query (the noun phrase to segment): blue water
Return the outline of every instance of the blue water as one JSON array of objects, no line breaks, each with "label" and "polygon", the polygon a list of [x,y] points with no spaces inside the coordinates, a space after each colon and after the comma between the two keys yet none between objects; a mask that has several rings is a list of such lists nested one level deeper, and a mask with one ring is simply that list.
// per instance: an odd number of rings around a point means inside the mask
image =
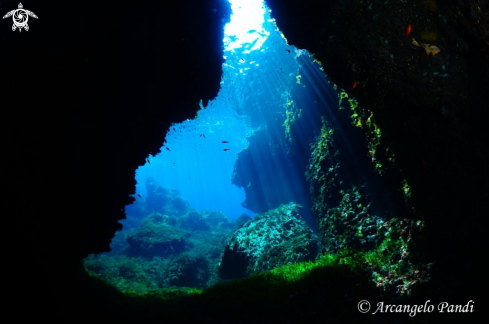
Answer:
[{"label": "blue water", "polygon": [[224,103],[219,98],[208,103],[208,108],[199,111],[197,118],[172,126],[166,137],[167,142],[162,149],[161,153],[153,157],[148,158],[149,163],[137,170],[137,194],[144,198],[147,196],[145,185],[147,177],[153,177],[161,186],[178,190],[181,196],[188,201],[197,210],[208,209],[221,211],[228,217],[234,220],[244,212],[252,217],[255,213],[242,207],[241,203],[245,198],[244,189],[231,185],[231,177],[237,153],[248,145],[246,138],[249,129],[246,123],[246,118],[237,114],[231,105]]},{"label": "blue water", "polygon": [[[243,82],[242,78],[251,67],[258,68],[260,63],[237,57],[239,53],[249,54],[253,51],[257,52],[266,41],[269,33],[264,27],[265,17],[265,8],[261,0],[231,0],[233,11],[231,23],[226,25],[225,50],[224,55],[226,62],[223,67],[223,79],[219,95],[199,112],[195,119],[173,125],[167,134],[162,152],[154,157],[150,156],[147,163],[136,171],[136,199],[148,197],[145,186],[146,178],[153,177],[161,186],[178,190],[182,198],[186,199],[197,210],[208,209],[220,211],[233,220],[244,213],[252,217],[256,214],[240,205],[246,199],[244,189],[231,184],[231,178],[237,154],[248,146],[247,136],[261,126],[257,125],[252,129],[245,107],[246,99],[236,86]],[[131,217],[132,208],[126,208],[126,213]],[[235,41],[231,42],[229,36]]]},{"label": "blue water", "polygon": [[[243,213],[251,216],[293,201],[305,205],[303,216],[310,227],[315,228],[315,221],[310,208],[309,185],[304,181],[305,163],[300,157],[309,155],[309,145],[321,120],[320,114],[327,114],[330,106],[337,105],[337,97],[307,52],[288,45],[266,10],[262,7],[259,19],[248,27],[249,18],[239,20],[232,17],[231,21],[239,22],[245,30],[240,39],[236,34],[227,35],[224,40],[225,45],[223,71],[220,91],[217,97],[200,110],[195,118],[172,126],[165,137],[166,142],[158,155],[148,157],[148,162],[136,171],[136,199],[147,197],[145,182],[149,177],[154,178],[163,187],[174,189],[197,210],[208,209],[222,212],[233,221]],[[294,137],[301,151],[289,152],[288,140],[284,139],[286,114],[290,102],[294,102],[296,110],[314,108],[304,115],[294,129]],[[249,146],[250,135],[261,132],[246,158],[236,163],[238,153]],[[241,188],[231,183],[234,167],[241,171],[239,180],[235,181]],[[127,215],[143,218],[149,215],[131,215],[131,208],[126,208]],[[246,198],[243,186],[255,196]],[[250,208],[256,208],[252,211],[241,206],[246,199]],[[235,40],[235,44],[230,43],[230,39]]]}]

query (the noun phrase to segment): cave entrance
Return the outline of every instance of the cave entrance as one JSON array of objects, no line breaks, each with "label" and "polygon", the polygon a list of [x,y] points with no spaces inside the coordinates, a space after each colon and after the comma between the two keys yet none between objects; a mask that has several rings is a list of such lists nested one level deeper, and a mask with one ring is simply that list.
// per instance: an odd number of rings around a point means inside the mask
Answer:
[{"label": "cave entrance", "polygon": [[[326,115],[329,108],[338,104],[338,97],[325,80],[319,66],[307,52],[288,45],[285,38],[276,26],[262,0],[231,0],[233,13],[230,23],[225,26],[223,75],[218,96],[199,111],[194,119],[175,124],[168,130],[161,153],[148,158],[148,162],[137,170],[136,203],[126,207],[127,219],[121,222],[124,230],[116,233],[111,245],[112,253],[99,256],[91,256],[85,260],[85,267],[124,291],[131,290],[139,292],[176,286],[185,287],[204,288],[219,281],[218,269],[221,264],[224,242],[240,226],[255,215],[282,208],[282,217],[300,213],[310,238],[316,225],[311,209],[309,186],[305,174],[310,152],[310,144],[321,131],[322,115]],[[311,259],[316,256],[318,243],[304,244],[304,253],[311,246]],[[293,232],[298,223],[287,222],[287,231]],[[230,278],[234,274],[225,273]]]},{"label": "cave entrance", "polygon": [[[230,23],[225,25],[223,78],[218,96],[204,107],[201,102],[201,108],[195,119],[172,125],[165,138],[166,142],[159,155],[147,158],[150,162],[138,169],[136,177],[137,182],[136,199],[144,200],[149,195],[145,184],[148,178],[154,178],[161,186],[178,190],[179,194],[198,210],[208,209],[221,211],[233,221],[244,213],[252,217],[255,212],[240,205],[246,199],[244,186],[237,186],[231,182],[238,153],[249,145],[247,138],[261,126],[251,124],[250,114],[246,107],[251,100],[260,101],[259,97],[250,96],[241,90],[249,79],[256,78],[247,74],[253,69],[259,71],[260,67],[258,51],[264,56],[262,47],[270,33],[264,26],[265,14],[266,9],[262,0],[231,0],[232,12]],[[251,59],[251,55],[256,56],[255,62]]]}]

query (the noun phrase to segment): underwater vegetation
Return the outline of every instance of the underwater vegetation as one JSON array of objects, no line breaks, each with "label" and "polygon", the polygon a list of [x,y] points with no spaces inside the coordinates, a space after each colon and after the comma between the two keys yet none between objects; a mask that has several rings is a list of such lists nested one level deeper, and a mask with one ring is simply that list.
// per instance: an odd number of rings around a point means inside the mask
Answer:
[{"label": "underwater vegetation", "polygon": [[[412,173],[407,176],[401,167],[399,155],[401,145],[395,146],[390,139],[393,131],[386,119],[386,110],[395,110],[400,104],[388,96],[395,88],[401,95],[399,99],[421,104],[429,111],[438,105],[444,91],[460,102],[466,91],[454,91],[457,85],[449,84],[448,78],[463,72],[452,64],[453,59],[444,50],[456,43],[460,55],[467,51],[462,39],[454,39],[429,20],[425,22],[414,20],[398,22],[387,20],[379,24],[384,34],[358,40],[360,51],[342,51],[347,58],[354,78],[350,79],[351,91],[363,95],[367,86],[375,85],[378,96],[370,100],[368,108],[362,107],[342,89],[339,94],[340,103],[348,99],[347,115],[351,120],[351,128],[362,130],[366,141],[365,152],[371,165],[365,178],[347,176],[351,170],[344,157],[345,149],[341,144],[339,130],[324,118],[319,137],[312,142],[306,177],[309,182],[314,214],[318,217],[319,238],[307,231],[301,232],[300,217],[285,218],[294,214],[284,205],[250,219],[243,217],[238,226],[220,242],[225,244],[217,271],[217,283],[198,295],[193,291],[190,300],[209,305],[208,298],[227,304],[244,313],[242,305],[257,307],[267,303],[293,306],[284,301],[282,294],[300,298],[301,292],[289,293],[289,288],[321,272],[329,280],[342,271],[355,273],[358,291],[365,287],[374,288],[369,294],[384,293],[401,298],[415,294],[422,284],[429,282],[433,266],[437,263],[422,254],[426,224],[424,216],[416,212],[412,204],[412,198],[416,198],[416,191],[411,188]],[[183,252],[173,259],[173,266],[165,272],[171,279],[168,285],[185,285],[192,281],[180,280],[180,276],[194,277],[192,287],[203,287],[201,278],[209,278],[214,275],[206,272],[212,265],[201,257]],[[188,211],[179,216],[178,227],[182,230],[191,231],[194,238],[213,229],[202,215],[194,211]],[[289,100],[286,105],[285,119],[281,125],[285,130],[285,143],[294,145],[294,129],[302,117],[302,110],[295,107],[295,101]],[[417,126],[417,119],[407,114],[398,114],[404,122],[400,128],[410,141],[421,143],[422,133]],[[453,106],[443,107],[442,112],[449,121],[456,125],[460,120],[459,112]],[[273,223],[274,218],[298,231],[286,235],[283,227]],[[439,10],[435,1],[426,1],[426,8],[433,13]],[[375,53],[375,62],[367,62],[366,53]],[[305,85],[306,80],[300,75],[295,77],[298,85]],[[236,177],[247,188],[256,181],[245,181]],[[413,83],[407,85],[398,81],[405,76]],[[220,279],[245,278],[237,281],[224,283]],[[387,206],[379,196],[386,196],[392,203]],[[204,312],[203,306],[196,306],[197,313]],[[419,37],[428,43],[418,43],[415,38]],[[422,158],[417,161],[423,167],[426,161]],[[378,177],[384,177],[386,185],[382,185]],[[389,37],[398,32],[399,39]],[[321,283],[321,278],[315,278],[314,283]],[[315,291],[308,286],[307,294]],[[416,11],[411,8],[404,10],[411,13]],[[270,206],[261,205],[262,211]],[[420,72],[424,78],[416,79]],[[338,291],[349,286],[344,284]],[[306,259],[311,262],[297,262]],[[317,258],[320,251],[324,254]]]},{"label": "underwater vegetation", "polygon": [[177,254],[185,250],[185,233],[173,226],[176,225],[176,219],[172,217],[156,213],[147,217],[142,224],[137,230],[133,231],[126,236],[126,240],[130,247],[127,251],[128,254],[133,255],[152,257],[157,256],[165,257],[171,254]]},{"label": "underwater vegetation", "polygon": [[[326,319],[332,322],[341,322],[346,317],[364,323],[392,323],[397,319],[394,313],[385,313],[381,318],[362,314],[356,310],[358,302],[367,296],[371,300],[381,300],[387,303],[400,303],[399,295],[405,299],[406,294],[391,294],[383,291],[371,279],[370,263],[381,262],[383,256],[365,253],[351,249],[344,249],[334,254],[323,253],[315,260],[283,265],[272,270],[227,282],[219,282],[206,289],[195,289],[174,287],[148,291],[141,293],[134,290],[128,290],[123,293],[101,281],[92,281],[91,285],[105,291],[106,300],[104,309],[114,319],[163,320],[168,323],[179,323],[183,321],[198,320],[203,323],[212,323],[220,319],[230,322],[256,322],[257,316],[266,323],[286,322],[300,322],[323,323]],[[422,271],[413,271],[413,278],[423,277]],[[100,296],[93,296],[89,301],[96,304]],[[386,283],[393,275],[378,283]],[[430,318],[430,314],[423,314],[423,319]]]},{"label": "underwater vegetation", "polygon": [[219,269],[219,276],[224,279],[234,279],[244,277],[256,273],[260,273],[283,265],[302,261],[315,260],[320,250],[318,238],[309,228],[301,216],[302,206],[295,203],[290,203],[256,216],[241,226],[226,242]]},{"label": "underwater vegetation", "polygon": [[[136,212],[128,217],[129,228],[117,233],[113,240],[112,251],[109,255],[92,255],[84,260],[84,266],[91,275],[98,276],[123,291],[133,291],[140,293],[171,287],[205,288],[218,280],[217,273],[217,267],[225,238],[236,228],[236,224],[225,216],[222,212],[207,210],[197,211],[193,209],[187,201],[180,197],[177,191],[162,187],[153,179],[149,178],[146,183],[148,190],[148,197],[138,202],[131,211]],[[247,217],[243,214],[242,219]]]},{"label": "underwater vegetation", "polygon": [[399,177],[399,171],[396,172],[394,153],[388,149],[383,149],[385,153],[381,155],[385,166],[378,162],[381,135],[372,114],[368,115],[366,110],[360,108],[354,100],[349,100],[347,107],[341,106],[341,100],[347,98],[347,93],[338,92],[341,113],[350,114],[352,127],[358,127],[367,132],[368,157],[370,157],[371,175],[362,177],[351,177],[351,168],[356,166],[348,165],[342,155],[346,148],[335,144],[339,139],[338,130],[324,118],[320,135],[310,144],[311,154],[308,167],[305,175],[310,184],[310,193],[313,200],[313,210],[317,218],[323,253],[333,254],[346,249],[352,249],[363,252],[367,260],[367,268],[378,287],[391,293],[410,294],[413,286],[428,281],[431,263],[418,257],[422,253],[424,221],[416,220],[417,216],[409,203],[411,195],[410,188],[405,179],[400,184],[392,183],[393,190],[383,183],[380,177]]},{"label": "underwater vegetation", "polygon": [[294,123],[297,119],[301,118],[302,113],[302,109],[298,109],[295,104],[293,100],[288,100],[286,106],[286,118],[283,124],[283,126],[285,129],[285,137],[288,141],[287,145],[289,145],[288,150],[289,153],[290,151],[290,144],[291,144],[293,140],[293,136],[291,132],[291,128]]},{"label": "underwater vegetation", "polygon": [[235,223],[228,220],[223,214],[206,210],[200,213],[195,211],[176,217],[154,213],[146,217],[139,228],[133,230],[124,236],[128,246],[116,253],[109,255],[91,256],[85,259],[84,265],[89,274],[103,279],[123,291],[132,291],[139,294],[143,294],[172,287],[207,288],[220,281],[239,278],[267,271],[288,264],[292,264],[302,261],[315,261],[320,251],[319,239],[308,227],[300,215],[302,206],[291,203],[265,213],[256,216],[252,219],[246,215],[242,215],[238,228]]}]

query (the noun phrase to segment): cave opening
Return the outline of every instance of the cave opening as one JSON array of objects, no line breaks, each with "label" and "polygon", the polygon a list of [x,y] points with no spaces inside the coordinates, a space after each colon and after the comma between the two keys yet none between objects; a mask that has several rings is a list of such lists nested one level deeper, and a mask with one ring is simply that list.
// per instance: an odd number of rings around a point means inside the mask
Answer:
[{"label": "cave opening", "polygon": [[[147,158],[147,163],[136,171],[135,203],[126,207],[126,219],[122,221],[123,229],[115,234],[111,244],[111,252],[85,258],[85,266],[89,273],[99,276],[123,291],[144,292],[148,290],[175,287],[207,288],[223,279],[233,279],[247,275],[245,262],[229,255],[228,250],[223,251],[225,243],[257,215],[275,216],[288,224],[288,241],[291,237],[306,236],[308,241],[300,247],[305,251],[297,261],[314,260],[320,251],[320,241],[317,236],[317,226],[310,195],[310,184],[306,174],[310,165],[311,150],[324,125],[324,117],[340,129],[341,123],[329,111],[338,108],[338,95],[326,78],[319,63],[308,52],[289,45],[262,0],[230,0],[233,12],[230,23],[225,26],[223,75],[218,96],[205,105],[201,102],[196,118],[171,125],[160,153]],[[283,232],[282,224],[258,225],[268,228],[268,232],[260,232],[266,241],[259,243],[260,247],[278,245],[272,241]]]}]

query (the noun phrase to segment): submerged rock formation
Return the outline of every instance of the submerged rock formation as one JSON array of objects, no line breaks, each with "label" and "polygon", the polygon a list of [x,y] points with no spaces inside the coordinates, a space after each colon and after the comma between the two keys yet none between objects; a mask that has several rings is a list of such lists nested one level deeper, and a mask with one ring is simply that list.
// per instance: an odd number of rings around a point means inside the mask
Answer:
[{"label": "submerged rock formation", "polygon": [[189,212],[183,216],[178,220],[178,225],[180,228],[192,231],[209,231],[220,232],[222,231],[227,232],[235,227],[235,223],[229,220],[229,218],[221,212],[218,212],[210,210],[204,210],[200,212],[194,211]]},{"label": "submerged rock formation", "polygon": [[205,258],[201,256],[196,256],[195,254],[184,252],[170,261],[164,272],[163,279],[164,277],[165,286],[170,287],[174,286],[181,287],[186,287],[205,288],[209,275],[209,261]]},{"label": "submerged rock formation", "polygon": [[149,177],[146,181],[146,188],[148,193],[148,197],[145,201],[146,206],[146,210],[151,213],[154,212],[158,212],[166,215],[177,216],[181,216],[189,212],[193,209],[188,201],[182,198],[177,190],[163,187],[153,178]]},{"label": "submerged rock formation", "polygon": [[184,251],[185,247],[185,238],[184,233],[173,226],[176,224],[176,220],[169,216],[156,213],[147,217],[141,226],[135,231],[130,233],[126,238],[127,242],[130,246],[128,254],[133,255],[137,255],[149,257],[158,256],[168,256],[171,254],[177,254]]},{"label": "submerged rock formation", "polygon": [[[112,299],[105,287],[97,288],[94,280],[79,275],[79,260],[89,254],[108,251],[110,241],[124,216],[124,206],[133,202],[135,168],[144,164],[147,156],[159,153],[166,132],[171,124],[195,116],[200,98],[204,103],[217,94],[221,79],[223,26],[229,19],[230,5],[225,1],[191,1],[177,2],[150,1],[143,6],[135,2],[122,6],[116,1],[82,5],[64,2],[36,3],[36,14],[48,10],[52,17],[62,17],[69,11],[69,21],[61,28],[58,20],[46,20],[27,33],[29,41],[19,37],[4,37],[2,62],[8,62],[3,70],[4,105],[6,113],[3,141],[4,185],[14,197],[4,199],[16,207],[5,228],[17,229],[17,248],[7,249],[6,259],[16,266],[14,280],[22,286],[13,293],[12,300],[36,300],[28,309],[41,317],[94,319],[102,314],[115,321],[128,320],[128,312],[115,302],[113,308],[99,306]],[[279,27],[290,42],[315,53],[331,80],[343,88],[353,90],[362,106],[375,111],[378,125],[387,144],[377,147],[376,154],[381,164],[392,156],[384,154],[389,146],[396,148],[396,162],[406,175],[411,187],[413,204],[426,220],[429,244],[425,252],[427,258],[436,257],[438,284],[431,287],[442,295],[438,299],[427,289],[417,300],[470,300],[479,291],[485,268],[476,263],[475,252],[485,245],[485,228],[480,222],[488,212],[488,153],[486,137],[489,112],[487,108],[489,41],[487,29],[487,0],[445,0],[437,7],[433,1],[389,2],[267,0]],[[355,306],[333,294],[306,294],[298,303],[295,298],[279,305],[298,312],[270,312],[276,322],[302,322],[317,319],[313,313],[328,304],[332,319],[342,317]],[[404,38],[407,24],[413,24],[412,37],[425,30],[439,33],[441,53],[430,56]],[[253,322],[266,312],[252,311],[278,305],[267,300],[257,306],[240,303],[232,312],[246,315],[242,321]],[[219,302],[204,310],[215,321],[230,321]],[[188,314],[188,307],[183,307],[182,315]],[[359,127],[367,122],[358,120]]]},{"label": "submerged rock formation", "polygon": [[[110,255],[92,256],[85,261],[85,267],[89,272],[106,280],[122,290],[131,290],[143,293],[149,289],[167,288],[175,286],[184,287],[205,288],[218,281],[217,268],[220,259],[220,255],[226,239],[236,228],[236,224],[220,211],[207,210],[197,211],[174,190],[162,187],[155,179],[149,178],[146,183],[148,191],[148,199],[139,199],[137,208],[133,208],[130,212],[137,211],[135,218],[130,213],[124,224],[124,231],[117,232],[111,244],[112,251]],[[148,216],[143,216],[150,210],[157,210],[161,212],[153,212]]]},{"label": "submerged rock formation", "polygon": [[[425,1],[415,0],[409,3],[376,1],[364,2],[352,0],[319,2],[314,0],[297,1],[267,0],[272,15],[290,44],[309,50],[322,65],[325,73],[339,88],[353,127],[362,132],[367,144],[363,150],[383,180],[352,178],[353,188],[344,181],[342,187],[338,186],[339,175],[350,169],[343,164],[325,163],[330,158],[316,146],[315,156],[311,156],[313,167],[308,169],[312,190],[314,210],[324,231],[323,244],[332,251],[343,246],[364,247],[377,246],[397,257],[390,258],[402,272],[403,263],[422,264],[436,259],[431,276],[441,288],[462,299],[469,299],[484,271],[472,263],[477,259],[472,251],[474,246],[484,245],[485,232],[479,221],[489,213],[489,174],[487,166],[489,159],[486,137],[489,111],[486,107],[489,88],[489,30],[486,26],[489,16],[488,1],[470,0]],[[380,191],[376,188],[379,183],[392,188],[387,199],[378,199]],[[398,198],[405,200],[406,210],[399,208]],[[341,137],[335,135],[332,144],[336,146]],[[388,208],[378,208],[382,200],[387,203]],[[405,276],[401,276],[409,285],[414,282]],[[414,38],[427,46],[417,46]],[[399,255],[409,260],[400,263]],[[335,159],[333,149],[328,155]]]},{"label": "submerged rock formation", "polygon": [[320,250],[318,238],[307,226],[300,213],[302,206],[295,203],[289,203],[278,208],[256,216],[237,230],[227,242],[222,256],[219,271],[220,278],[231,279],[243,277],[253,273],[266,271],[285,264],[303,261],[314,260]]}]

